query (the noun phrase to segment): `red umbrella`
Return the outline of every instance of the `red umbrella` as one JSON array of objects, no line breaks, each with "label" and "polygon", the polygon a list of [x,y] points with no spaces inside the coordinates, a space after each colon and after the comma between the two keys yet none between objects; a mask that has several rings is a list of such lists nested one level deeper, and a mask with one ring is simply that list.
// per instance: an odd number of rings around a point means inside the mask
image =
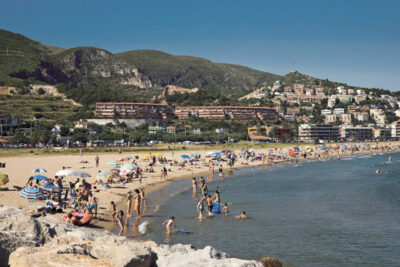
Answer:
[{"label": "red umbrella", "polygon": [[294,156],[295,154],[296,153],[292,150],[288,150],[290,151],[288,152],[290,156]]}]

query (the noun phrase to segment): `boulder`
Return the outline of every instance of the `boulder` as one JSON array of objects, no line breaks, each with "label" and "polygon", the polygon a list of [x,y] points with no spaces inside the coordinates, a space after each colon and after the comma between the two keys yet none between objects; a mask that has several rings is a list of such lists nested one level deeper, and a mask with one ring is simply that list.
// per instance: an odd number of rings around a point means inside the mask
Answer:
[{"label": "boulder", "polygon": [[270,257],[265,257],[260,260],[260,262],[264,265],[262,266],[269,267],[282,267],[282,265],[280,261],[278,259]]}]

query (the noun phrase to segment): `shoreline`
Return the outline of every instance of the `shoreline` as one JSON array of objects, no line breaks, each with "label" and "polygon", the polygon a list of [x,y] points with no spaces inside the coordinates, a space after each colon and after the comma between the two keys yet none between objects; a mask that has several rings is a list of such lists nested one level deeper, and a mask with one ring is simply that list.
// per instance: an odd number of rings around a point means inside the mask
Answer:
[{"label": "shoreline", "polygon": [[[115,228],[111,221],[110,201],[113,200],[117,205],[117,210],[122,210],[126,211],[126,199],[127,193],[138,188],[144,188],[147,196],[168,186],[175,182],[200,176],[208,176],[210,173],[208,166],[200,166],[204,162],[199,162],[198,166],[190,166],[185,170],[174,169],[168,173],[169,177],[165,180],[161,179],[159,172],[161,169],[161,164],[157,164],[156,173],[144,173],[143,183],[135,181],[122,186],[119,184],[111,185],[111,189],[102,189],[94,195],[99,198],[98,218],[92,221],[92,229],[99,230],[107,230],[113,232]],[[24,169],[16,169],[27,163],[24,168],[48,167],[45,164],[54,165],[48,173],[52,173],[61,168],[61,165],[68,164],[75,168],[82,166],[77,162],[80,160],[86,160],[92,162],[96,153],[85,153],[81,156],[79,155],[43,155],[1,157],[0,162],[7,162],[7,168],[0,171],[10,175],[10,185],[11,189],[15,176],[19,176],[17,180],[14,184],[21,186],[25,183],[31,172]],[[19,197],[18,191],[0,191],[0,200],[5,205],[24,208],[29,211],[33,207],[29,206],[28,201]],[[243,164],[244,159],[238,158],[237,162],[233,168],[226,166],[226,162],[222,162],[225,171],[227,170],[232,171],[263,166],[272,166],[278,164],[290,162],[290,159],[276,160],[270,163],[266,162],[258,161],[253,162],[247,161]],[[90,182],[93,181],[95,174],[100,169],[112,168],[105,162],[118,158],[133,154],[128,152],[119,153],[99,153],[102,165],[98,168],[92,167],[87,167],[86,171],[91,172],[92,178],[86,179]],[[177,151],[167,151],[165,156],[176,160],[180,160],[179,154],[183,153],[188,154],[194,150],[179,150]],[[312,145],[313,155],[306,158],[298,158],[297,162],[313,160],[318,160],[315,154],[317,145]],[[388,153],[397,151],[383,151],[380,149],[372,151],[356,151],[352,154],[369,153]],[[396,146],[397,150],[400,142],[379,142],[378,146]],[[282,144],[282,146],[278,146],[282,152],[286,152],[290,146],[287,144]],[[140,158],[144,155],[150,153],[147,151],[143,151],[134,154]],[[207,150],[199,150],[203,161]],[[330,153],[326,155],[331,158],[337,157],[337,153]],[[356,143],[359,144],[365,144],[376,145],[377,141],[367,143]],[[147,164],[146,161],[139,161],[142,167]],[[299,145],[302,151],[307,145]],[[265,148],[259,148],[256,150],[265,152]],[[62,214],[57,214],[53,217],[61,218]],[[74,179],[67,178],[67,182]],[[340,156],[351,155],[349,153]],[[24,172],[25,177],[20,173]],[[40,204],[36,202],[32,205]],[[10,170],[13,174],[8,173]]]}]

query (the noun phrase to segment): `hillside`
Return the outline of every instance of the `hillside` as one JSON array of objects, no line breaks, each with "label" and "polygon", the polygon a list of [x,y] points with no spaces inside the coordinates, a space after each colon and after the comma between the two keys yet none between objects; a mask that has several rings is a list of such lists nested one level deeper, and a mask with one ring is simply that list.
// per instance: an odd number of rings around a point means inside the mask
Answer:
[{"label": "hillside", "polygon": [[280,78],[280,76],[237,65],[215,63],[208,60],[196,57],[171,55],[160,51],[148,50],[138,50],[115,54],[100,48],[90,47],[79,47],[68,49],[44,45],[19,34],[0,30],[0,85],[22,86],[33,83],[56,84],[61,92],[79,102],[85,104],[91,104],[97,101],[118,101],[122,99],[134,101],[148,101],[160,98],[166,86],[171,85],[183,88],[204,90],[221,93],[228,96],[251,90],[262,83],[270,83]]}]

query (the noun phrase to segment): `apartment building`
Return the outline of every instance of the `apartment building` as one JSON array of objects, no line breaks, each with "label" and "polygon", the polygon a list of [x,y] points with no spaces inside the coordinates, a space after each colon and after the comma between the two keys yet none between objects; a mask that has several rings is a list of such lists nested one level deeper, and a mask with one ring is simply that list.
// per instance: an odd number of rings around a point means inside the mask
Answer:
[{"label": "apartment building", "polygon": [[369,116],[368,112],[358,112],[354,114],[355,117],[358,121],[365,122],[369,120]]},{"label": "apartment building", "polygon": [[307,142],[315,142],[319,140],[328,141],[335,141],[339,139],[340,135],[339,126],[325,125],[303,124],[302,123],[299,127],[298,132],[298,136],[300,141]]},{"label": "apartment building", "polygon": [[325,118],[325,124],[329,124],[334,123],[337,121],[337,116],[334,114],[328,114],[330,115],[326,115]]},{"label": "apartment building", "polygon": [[327,115],[331,115],[332,113],[332,111],[328,109],[324,109],[322,110],[321,111],[321,115],[326,116]]},{"label": "apartment building", "polygon": [[174,112],[178,119],[186,119],[192,116],[213,120],[251,120],[255,119],[266,120],[272,120],[276,118],[277,114],[275,109],[266,107],[253,107],[231,106],[189,106],[187,107],[176,107]]},{"label": "apartment building", "polygon": [[345,112],[344,108],[335,108],[333,113],[337,115],[340,115],[345,113]]},{"label": "apartment building", "polygon": [[96,109],[95,114],[97,118],[107,119],[118,117],[116,118],[133,119],[162,119],[173,118],[173,113],[169,112],[168,105],[161,104],[145,103],[114,102],[97,102],[96,105]]},{"label": "apartment building", "polygon": [[341,128],[341,137],[349,140],[356,141],[360,141],[373,140],[374,136],[374,129],[371,127],[352,127],[346,126]]},{"label": "apartment building", "polygon": [[352,124],[351,115],[352,114],[341,114],[340,117],[340,121],[345,125],[350,125]]}]

